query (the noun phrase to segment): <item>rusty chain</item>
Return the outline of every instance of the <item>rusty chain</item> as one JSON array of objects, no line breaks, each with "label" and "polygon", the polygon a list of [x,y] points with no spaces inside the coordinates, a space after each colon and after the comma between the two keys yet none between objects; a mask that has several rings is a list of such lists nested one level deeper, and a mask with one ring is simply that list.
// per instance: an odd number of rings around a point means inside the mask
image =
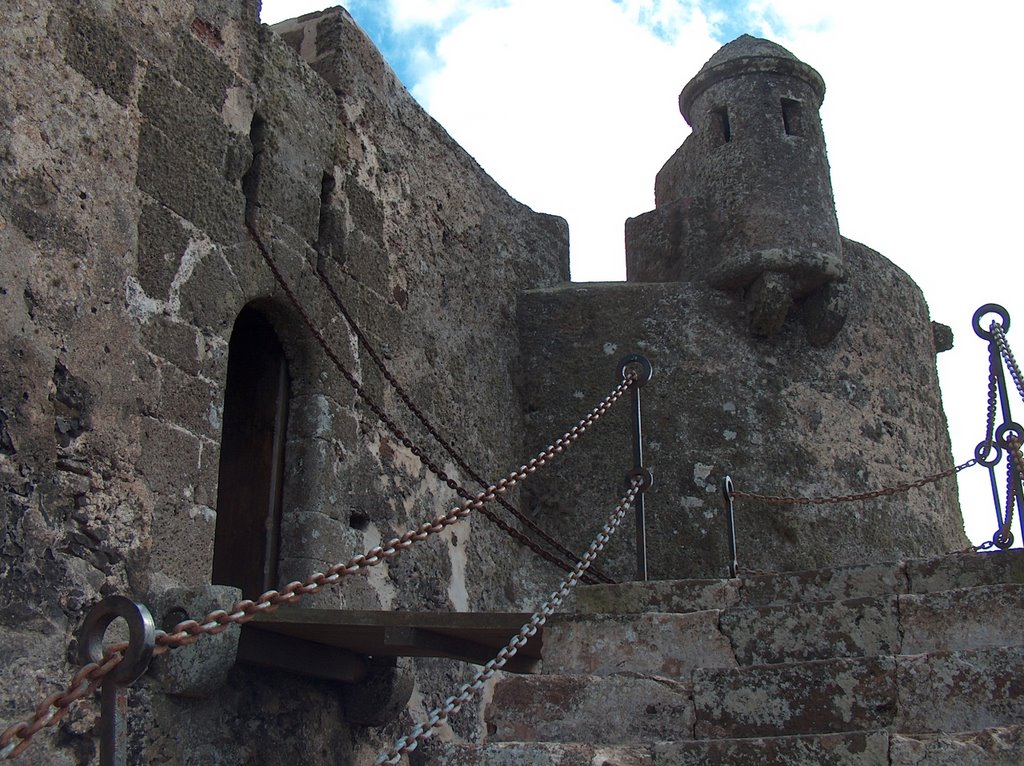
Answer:
[{"label": "rusty chain", "polygon": [[[337,308],[374,364],[408,410],[422,425],[434,440],[465,473],[473,481],[485,489],[487,483],[448,439],[444,437],[415,403],[405,389],[390,371],[382,358],[347,308],[335,287],[320,268],[315,268],[314,272]],[[504,497],[499,497],[498,502],[506,511],[536,534],[570,562],[574,560],[574,555],[570,550],[518,509]],[[603,582],[612,583],[612,579],[595,567],[589,571]],[[520,543],[539,553],[531,541],[520,539],[513,534]],[[510,528],[499,525],[506,533],[510,533]],[[258,233],[252,232],[259,246]],[[565,563],[558,565],[566,570]],[[489,515],[485,517],[494,522]]]},{"label": "rusty chain", "polygon": [[636,498],[643,490],[644,480],[639,477],[633,477],[629,488],[583,556],[577,562],[569,576],[550,595],[547,601],[542,605],[498,653],[479,670],[470,682],[463,684],[456,693],[446,698],[442,704],[430,712],[425,721],[415,725],[409,734],[398,739],[390,750],[378,756],[373,764],[398,764],[402,754],[415,750],[420,743],[429,739],[443,722],[483,689],[484,685],[536,634],[579,581],[583,573],[589,568],[619,527],[623,519]]},{"label": "rusty chain", "polygon": [[777,496],[757,494],[734,490],[731,495],[736,498],[753,500],[771,505],[801,505],[834,504],[865,500],[894,495],[903,493],[912,489],[919,488],[956,474],[979,463],[977,459],[973,459],[941,472],[918,480],[881,489],[862,493],[832,496],[801,497],[793,496]]},{"label": "rusty chain", "polygon": [[[344,365],[299,300],[279,269],[271,253],[254,224],[247,220],[246,224],[252,238],[275,280],[284,293],[317,344],[363,402],[397,440],[422,462],[426,468],[464,500],[470,500],[473,495],[426,455],[383,410],[373,399],[355,377]],[[563,571],[570,569],[571,565],[561,560],[500,518],[488,507],[480,510],[483,516],[511,537]],[[336,303],[358,338],[364,337],[341,304],[339,295]],[[503,505],[511,509],[512,505],[502,498]],[[479,481],[479,477],[473,472],[470,476]],[[379,359],[374,351],[370,358]],[[415,407],[409,399],[406,406]],[[438,433],[435,437],[447,443]],[[432,426],[426,425],[433,435]],[[572,554],[567,552],[570,562]],[[334,295],[333,287],[329,288]],[[390,380],[390,373],[386,373]]]},{"label": "rusty chain", "polygon": [[[227,609],[213,610],[200,620],[183,620],[169,632],[157,631],[155,657],[173,648],[193,643],[206,635],[217,635],[232,626],[249,622],[259,614],[272,612],[282,605],[298,603],[302,598],[338,584],[347,576],[359,573],[379,564],[463,519],[508,491],[566,451],[618,401],[637,381],[636,373],[631,371],[596,407],[544,450],[514,471],[444,514],[343,563],[334,564],[323,573],[314,573],[302,581],[293,581],[279,590],[266,591],[255,600],[242,599]],[[108,658],[101,664],[89,663],[77,672],[64,692],[51,695],[38,705],[30,721],[11,725],[0,736],[0,760],[14,757],[26,749],[35,733],[58,722],[70,704],[95,690],[123,658],[124,644],[107,648]]]},{"label": "rusty chain", "polygon": [[92,662],[85,665],[75,674],[64,691],[51,694],[36,706],[33,716],[29,721],[15,724],[10,726],[0,734],[0,760],[16,758],[31,744],[33,736],[44,728],[57,724],[67,712],[71,704],[95,691],[107,675],[115,670],[123,659],[128,643],[118,643],[105,649],[103,663]]}]

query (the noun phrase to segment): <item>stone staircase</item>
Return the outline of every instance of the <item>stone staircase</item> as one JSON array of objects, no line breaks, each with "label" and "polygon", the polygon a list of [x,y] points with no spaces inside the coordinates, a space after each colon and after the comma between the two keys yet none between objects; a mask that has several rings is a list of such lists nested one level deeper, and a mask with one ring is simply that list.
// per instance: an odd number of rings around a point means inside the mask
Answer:
[{"label": "stone staircase", "polygon": [[663,581],[579,588],[576,614],[558,615],[545,630],[542,675],[505,676],[496,686],[486,711],[487,736],[485,744],[433,743],[425,749],[430,766],[692,766],[728,764],[763,766],[1019,766],[1024,763],[1024,550],[790,573],[754,574],[735,580]]}]

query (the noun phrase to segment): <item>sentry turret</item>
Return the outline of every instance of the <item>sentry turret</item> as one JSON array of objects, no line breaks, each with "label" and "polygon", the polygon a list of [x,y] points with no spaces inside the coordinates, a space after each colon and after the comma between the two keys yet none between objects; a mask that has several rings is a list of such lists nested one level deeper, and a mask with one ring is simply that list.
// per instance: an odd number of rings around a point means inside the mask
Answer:
[{"label": "sentry turret", "polygon": [[655,185],[656,210],[627,222],[627,279],[634,281],[700,281],[744,296],[749,307],[752,331],[757,335],[774,336],[796,304],[807,323],[809,340],[816,346],[829,342],[842,325],[844,313],[843,256],[819,111],[826,87],[818,72],[775,43],[745,35],[722,47],[683,89],[679,98],[681,114],[694,130],[658,174]]}]

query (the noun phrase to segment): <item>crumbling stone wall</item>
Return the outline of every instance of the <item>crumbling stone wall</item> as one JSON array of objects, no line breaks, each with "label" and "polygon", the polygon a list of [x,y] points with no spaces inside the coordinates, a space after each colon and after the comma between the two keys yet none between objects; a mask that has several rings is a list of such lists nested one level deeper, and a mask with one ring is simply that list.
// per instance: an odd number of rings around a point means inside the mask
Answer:
[{"label": "crumbling stone wall", "polygon": [[[0,10],[0,249],[0,313],[4,326],[0,373],[0,468],[4,512],[0,553],[0,675],[2,720],[15,721],[76,668],[73,634],[90,603],[116,592],[157,605],[171,588],[209,585],[216,518],[218,463],[230,334],[239,311],[252,304],[270,320],[285,350],[291,379],[279,576],[281,583],[355,554],[454,504],[454,497],[356,401],[273,278],[245,227],[246,217],[257,227],[313,323],[375,398],[421,441],[314,276],[321,268],[416,401],[488,478],[520,460],[520,410],[509,372],[518,357],[518,337],[510,330],[520,288],[551,286],[568,279],[566,227],[563,220],[534,213],[510,199],[410,98],[364,35],[342,9],[302,20],[279,35],[258,24],[255,0],[124,2],[29,0]],[[151,676],[132,687],[132,762],[303,763],[359,761],[405,725],[408,715],[380,730],[344,724],[345,693],[332,685],[238,667],[213,698],[173,697]],[[511,562],[522,554],[495,530],[475,520],[317,601],[341,608],[475,609],[516,607],[533,586],[518,580]],[[31,748],[27,763],[83,763],[95,760],[95,709],[85,705]],[[417,666],[415,703],[430,702],[464,673],[454,662],[424,661]],[[286,41],[318,51],[310,69]],[[455,725],[473,729],[473,713]]]}]

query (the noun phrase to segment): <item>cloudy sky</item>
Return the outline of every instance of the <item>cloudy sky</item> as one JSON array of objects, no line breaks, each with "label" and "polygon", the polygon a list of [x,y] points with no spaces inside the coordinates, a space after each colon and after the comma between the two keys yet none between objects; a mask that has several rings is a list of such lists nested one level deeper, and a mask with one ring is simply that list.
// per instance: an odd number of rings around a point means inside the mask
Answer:
[{"label": "cloudy sky", "polygon": [[[1024,3],[980,0],[967,4],[914,0],[375,0],[350,0],[346,8],[376,43],[411,93],[513,196],[537,210],[565,216],[570,223],[572,276],[577,281],[624,279],[623,221],[653,207],[653,176],[690,131],[677,110],[677,96],[683,85],[722,44],[745,32],[777,41],[817,69],[825,79],[827,91],[822,113],[842,234],[877,249],[911,274],[925,292],[934,319],[953,326],[957,347],[938,358],[956,462],[967,460],[983,436],[987,366],[985,345],[971,332],[971,315],[982,303],[1001,302],[1015,319],[1008,338],[1024,358],[1024,254],[1017,228],[1024,215],[1024,147],[1019,30],[1024,27]],[[986,472],[975,467],[961,475],[961,494],[969,536],[976,542],[989,538],[996,524]],[[324,0],[263,0],[262,20],[271,23],[323,8]],[[1024,418],[1024,402],[1016,401],[1017,420]]]}]

